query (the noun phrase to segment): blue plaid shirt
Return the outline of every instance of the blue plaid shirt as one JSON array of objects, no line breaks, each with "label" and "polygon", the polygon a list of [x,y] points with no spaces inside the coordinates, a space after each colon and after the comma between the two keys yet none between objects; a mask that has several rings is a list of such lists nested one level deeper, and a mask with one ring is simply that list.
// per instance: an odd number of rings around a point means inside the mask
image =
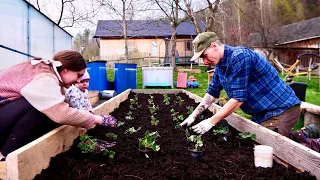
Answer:
[{"label": "blue plaid shirt", "polygon": [[252,120],[259,124],[266,120],[283,112],[294,105],[301,104],[301,102],[297,97],[294,92],[284,81],[280,79],[276,70],[266,59],[257,53],[247,48],[241,47],[232,47],[224,44],[224,57],[216,66],[215,72],[213,77],[206,92],[216,98],[220,97],[220,92],[223,88],[229,97],[240,101],[244,103],[239,107],[246,113],[252,115]]}]

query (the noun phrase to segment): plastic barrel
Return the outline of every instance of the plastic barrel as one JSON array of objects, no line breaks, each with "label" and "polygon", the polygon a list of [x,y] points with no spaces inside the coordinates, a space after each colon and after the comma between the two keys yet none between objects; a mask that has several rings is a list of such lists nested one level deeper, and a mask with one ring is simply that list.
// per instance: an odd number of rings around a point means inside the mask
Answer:
[{"label": "plastic barrel", "polygon": [[298,98],[302,101],[305,101],[305,97],[306,93],[307,84],[302,82],[293,82],[288,85],[293,89],[293,90]]},{"label": "plastic barrel", "polygon": [[135,89],[136,89],[136,69],[137,65],[135,64],[128,64],[118,63],[114,65],[114,88],[117,94],[119,94],[124,91],[130,88]]},{"label": "plastic barrel", "polygon": [[90,76],[90,78],[88,90],[97,90],[101,91],[109,89],[108,88],[108,83],[106,69],[106,61],[93,61],[95,62],[91,62],[87,63],[87,69]]},{"label": "plastic barrel", "polygon": [[128,82],[127,86],[128,84],[128,88],[132,89],[136,89],[137,84],[136,81],[136,80],[137,64],[128,64],[128,66],[126,68],[127,78]]}]

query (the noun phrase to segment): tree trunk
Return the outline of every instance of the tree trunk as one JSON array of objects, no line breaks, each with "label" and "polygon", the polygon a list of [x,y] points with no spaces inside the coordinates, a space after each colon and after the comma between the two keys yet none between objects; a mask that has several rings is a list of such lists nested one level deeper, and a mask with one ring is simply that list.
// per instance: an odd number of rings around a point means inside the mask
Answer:
[{"label": "tree trunk", "polygon": [[125,44],[125,60],[127,64],[128,62],[128,41],[127,32],[127,28],[126,15],[125,2],[126,1],[122,0],[123,7],[122,11],[123,10],[122,16],[123,24],[122,22],[124,36]]},{"label": "tree trunk", "polygon": [[195,25],[197,34],[200,34],[202,31],[199,24],[198,19],[196,18],[194,13],[192,9],[191,8],[191,4],[192,1],[189,2],[191,3],[186,3],[188,2],[185,0],[184,1],[186,5],[188,14],[194,25]]},{"label": "tree trunk", "polygon": [[176,30],[177,28],[175,24],[173,22],[172,24],[172,33],[170,42],[171,46],[170,58],[172,67],[175,69],[176,69],[175,57],[176,47],[176,32],[177,32]]}]

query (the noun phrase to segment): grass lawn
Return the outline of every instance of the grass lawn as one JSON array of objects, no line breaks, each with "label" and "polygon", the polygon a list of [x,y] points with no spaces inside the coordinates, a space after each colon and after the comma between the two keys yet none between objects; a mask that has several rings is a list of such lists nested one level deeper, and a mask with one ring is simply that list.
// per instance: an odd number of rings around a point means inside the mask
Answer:
[{"label": "grass lawn", "polygon": [[[307,83],[306,98],[306,102],[317,105],[320,105],[320,98],[319,83],[319,79],[314,77],[312,77],[310,81],[305,77],[296,77],[292,79],[296,82],[303,82]],[[206,67],[199,67],[200,70],[201,68],[201,74],[193,74],[188,73],[188,77],[191,75],[193,75],[196,79],[199,84],[199,88],[191,88],[185,89],[188,91],[198,95],[198,96],[203,97],[205,94],[208,84],[207,85],[208,77],[206,70],[205,72]],[[142,69],[138,67],[137,74],[137,89],[142,89]],[[114,72],[112,69],[107,71],[109,81],[114,81]],[[251,117],[250,115],[246,114],[239,109],[236,113],[246,118],[250,119]],[[220,97],[227,97],[225,90],[221,91]],[[178,73],[174,71],[174,82],[175,80],[176,82]],[[284,77],[284,76],[280,74],[281,79],[285,78]]]}]

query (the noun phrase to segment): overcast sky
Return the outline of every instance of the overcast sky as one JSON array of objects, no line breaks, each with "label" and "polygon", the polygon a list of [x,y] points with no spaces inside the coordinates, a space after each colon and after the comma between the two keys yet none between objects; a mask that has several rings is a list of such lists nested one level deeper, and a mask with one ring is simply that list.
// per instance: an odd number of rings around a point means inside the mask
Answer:
[{"label": "overcast sky", "polygon": [[[87,22],[84,22],[80,24],[77,24],[72,27],[63,28],[68,32],[75,37],[77,33],[82,32],[86,27],[94,31],[96,30],[96,25],[98,20],[117,19],[119,21],[120,17],[105,9],[102,9],[96,16],[90,19],[91,23]],[[55,22],[58,20],[60,14],[61,4],[61,0],[39,0],[40,11],[42,12]],[[75,0],[73,4],[77,9],[79,11],[86,11],[84,10],[93,11],[91,10],[97,7],[92,7],[92,2],[97,0]],[[151,17],[155,18],[156,17],[160,17],[164,14],[160,11],[150,10],[145,12],[140,12],[139,14],[135,15],[134,19],[147,19]],[[202,7],[206,6],[206,0],[193,0],[192,5],[195,11],[196,11]],[[122,5],[120,0],[113,0],[113,3],[116,8],[121,10]],[[26,0],[38,8],[37,0]],[[69,10],[65,8],[64,13],[64,17],[70,14]],[[147,7],[150,9],[156,9],[159,8],[155,5]],[[144,4],[140,5],[140,9],[142,5],[146,9],[146,3],[142,3]],[[216,1],[214,0],[210,0],[211,2]],[[61,23],[60,26],[64,26]],[[144,0],[139,0],[142,1]]]}]

